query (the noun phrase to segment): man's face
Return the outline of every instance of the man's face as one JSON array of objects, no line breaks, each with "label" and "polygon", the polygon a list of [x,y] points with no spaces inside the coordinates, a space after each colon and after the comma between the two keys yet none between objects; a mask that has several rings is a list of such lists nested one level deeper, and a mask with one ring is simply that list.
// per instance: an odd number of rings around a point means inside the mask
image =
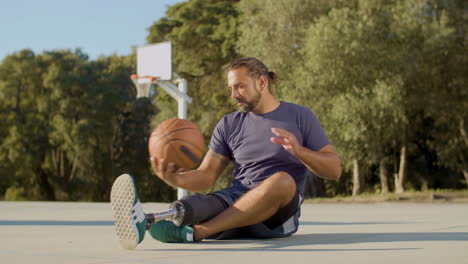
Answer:
[{"label": "man's face", "polygon": [[231,91],[231,96],[237,103],[240,112],[250,112],[256,108],[261,98],[261,94],[256,85],[256,80],[253,79],[245,68],[239,68],[228,72],[228,86]]}]

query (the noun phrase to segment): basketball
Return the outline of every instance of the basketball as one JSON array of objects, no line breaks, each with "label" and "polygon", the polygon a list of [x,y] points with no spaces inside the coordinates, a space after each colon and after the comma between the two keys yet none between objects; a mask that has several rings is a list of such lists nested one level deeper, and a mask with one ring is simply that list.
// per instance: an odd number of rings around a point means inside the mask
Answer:
[{"label": "basketball", "polygon": [[205,145],[203,135],[197,126],[188,120],[176,118],[172,118],[164,121],[158,125],[156,129],[152,131],[151,135],[149,139],[148,146],[150,156],[160,159],[165,159],[168,163],[172,162],[176,164],[177,168],[183,168],[187,170],[194,169],[200,162],[204,154]]}]

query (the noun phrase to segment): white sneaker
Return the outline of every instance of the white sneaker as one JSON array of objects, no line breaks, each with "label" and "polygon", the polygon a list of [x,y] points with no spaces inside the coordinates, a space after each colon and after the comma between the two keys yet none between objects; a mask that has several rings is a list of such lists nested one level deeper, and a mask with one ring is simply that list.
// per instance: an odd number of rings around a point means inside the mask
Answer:
[{"label": "white sneaker", "polygon": [[146,218],[137,194],[135,186],[135,182],[132,176],[128,174],[123,174],[114,181],[111,192],[111,203],[113,214],[115,221],[116,233],[122,247],[129,250],[133,250],[143,240],[146,229]]}]

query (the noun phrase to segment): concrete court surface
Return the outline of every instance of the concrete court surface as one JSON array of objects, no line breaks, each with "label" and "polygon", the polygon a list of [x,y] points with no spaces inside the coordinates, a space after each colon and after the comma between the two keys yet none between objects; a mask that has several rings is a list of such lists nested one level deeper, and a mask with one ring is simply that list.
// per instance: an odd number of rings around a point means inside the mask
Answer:
[{"label": "concrete court surface", "polygon": [[[154,240],[149,236],[133,251],[127,251],[120,248],[115,236],[110,204],[106,203],[38,202],[0,202],[0,263],[7,263],[187,263],[244,263],[280,263],[284,264],[301,263],[379,263],[441,263],[445,264],[458,263],[468,263],[468,203],[387,203],[365,204],[304,204],[302,208],[301,226],[297,234],[289,238],[265,240],[242,240],[220,241],[211,240],[193,244],[164,244]],[[167,208],[168,204],[148,203],[143,205],[145,211],[160,211]]]}]

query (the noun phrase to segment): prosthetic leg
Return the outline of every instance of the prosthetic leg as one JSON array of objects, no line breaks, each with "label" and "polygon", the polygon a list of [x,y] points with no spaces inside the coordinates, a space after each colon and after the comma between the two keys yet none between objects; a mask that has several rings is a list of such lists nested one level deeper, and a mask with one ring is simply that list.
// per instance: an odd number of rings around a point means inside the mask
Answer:
[{"label": "prosthetic leg", "polygon": [[162,212],[145,214],[147,226],[146,228],[149,229],[153,223],[162,220],[168,220],[172,222],[177,226],[198,224],[206,221],[216,216],[228,207],[227,203],[219,197],[211,194],[205,195],[197,193],[193,195],[187,196],[179,200],[174,202],[169,206],[169,210]]},{"label": "prosthetic leg", "polygon": [[145,214],[139,200],[133,177],[128,174],[123,174],[115,180],[112,187],[110,200],[115,222],[116,234],[122,247],[131,250],[136,248],[138,244],[142,242],[147,230],[153,238],[163,242],[193,242],[194,229],[190,225],[197,224],[212,218],[228,207],[227,205],[220,197],[213,195],[206,195],[198,194],[187,196],[182,199],[171,204],[169,210],[159,213]]}]

